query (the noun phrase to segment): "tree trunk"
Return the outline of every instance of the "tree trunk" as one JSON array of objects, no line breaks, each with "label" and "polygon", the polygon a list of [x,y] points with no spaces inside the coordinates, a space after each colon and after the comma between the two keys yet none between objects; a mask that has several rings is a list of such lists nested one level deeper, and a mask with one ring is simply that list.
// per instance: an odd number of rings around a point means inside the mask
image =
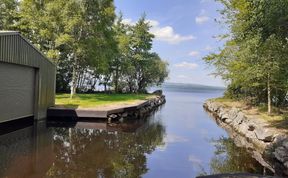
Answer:
[{"label": "tree trunk", "polygon": [[[75,51],[77,50],[75,48],[74,50],[74,54],[73,52],[74,57],[74,61],[75,60],[73,65],[72,80],[71,89],[70,98],[72,99],[74,95],[75,93],[76,95],[76,90],[78,82],[77,83],[78,78],[77,80],[77,74],[76,69],[78,66],[77,67],[78,63],[78,59]],[[80,40],[82,36],[82,30],[83,30],[81,26],[79,32],[77,39],[76,37],[77,41],[81,41]]]},{"label": "tree trunk", "polygon": [[118,85],[119,71],[118,66],[117,66],[115,80],[115,92],[118,93],[119,88],[118,90]]},{"label": "tree trunk", "polygon": [[[81,88],[84,88],[84,84],[86,80],[85,73],[86,72],[82,73],[82,75],[80,85]],[[87,89],[87,85],[86,84],[85,91]]]},{"label": "tree trunk", "polygon": [[270,74],[268,74],[267,87],[267,93],[268,107],[268,113],[270,116],[271,112],[271,89],[270,78]]},{"label": "tree trunk", "polygon": [[90,82],[93,82],[91,86],[91,90],[93,91],[97,90],[96,89],[97,80],[95,79],[91,79],[94,80]]},{"label": "tree trunk", "polygon": [[78,77],[77,75],[78,80],[77,81],[77,86],[76,84],[77,88],[81,88],[82,77],[82,73],[84,72],[78,72]]},{"label": "tree trunk", "polygon": [[107,85],[108,84],[104,83],[104,91],[106,94],[107,90]]},{"label": "tree trunk", "polygon": [[71,91],[70,96],[71,100],[76,93],[77,81],[76,69],[77,61],[76,55],[75,57],[75,62],[73,66],[72,78],[71,87],[70,91]]}]

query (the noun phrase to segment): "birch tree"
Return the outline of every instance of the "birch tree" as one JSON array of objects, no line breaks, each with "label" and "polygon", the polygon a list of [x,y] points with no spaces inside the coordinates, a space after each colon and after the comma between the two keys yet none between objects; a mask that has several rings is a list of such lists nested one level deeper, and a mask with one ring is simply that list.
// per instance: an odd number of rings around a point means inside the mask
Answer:
[{"label": "birch tree", "polygon": [[288,78],[287,67],[288,61],[287,54],[288,24],[287,26],[288,12],[288,1],[284,0],[275,1],[265,0],[258,0],[254,1],[246,0],[218,0],[224,5],[224,9],[220,11],[223,17],[222,23],[229,28],[230,32],[222,36],[226,37],[226,43],[222,49],[218,52],[205,57],[204,60],[208,63],[216,66],[216,74],[220,75],[229,84],[227,92],[228,96],[247,100],[257,105],[266,102],[268,115],[272,113],[272,105],[287,105],[288,102],[286,98],[288,89]]}]

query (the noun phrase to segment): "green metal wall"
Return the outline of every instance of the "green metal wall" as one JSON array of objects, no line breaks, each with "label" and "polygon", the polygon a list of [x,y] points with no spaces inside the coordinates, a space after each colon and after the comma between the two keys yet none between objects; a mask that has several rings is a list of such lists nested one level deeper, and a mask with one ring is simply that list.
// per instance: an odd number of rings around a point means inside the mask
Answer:
[{"label": "green metal wall", "polygon": [[35,87],[36,94],[35,95],[36,99],[35,108],[35,119],[42,119],[46,117],[47,108],[55,104],[55,88],[56,72],[56,68],[54,64],[50,61],[39,51],[21,35],[17,32],[0,32],[0,61],[15,64],[27,66],[35,68],[37,81]]},{"label": "green metal wall", "polygon": [[35,70],[34,68],[21,65],[7,63],[5,62],[0,62],[0,123],[19,118],[34,116],[35,106],[35,78],[36,80],[35,74]]}]

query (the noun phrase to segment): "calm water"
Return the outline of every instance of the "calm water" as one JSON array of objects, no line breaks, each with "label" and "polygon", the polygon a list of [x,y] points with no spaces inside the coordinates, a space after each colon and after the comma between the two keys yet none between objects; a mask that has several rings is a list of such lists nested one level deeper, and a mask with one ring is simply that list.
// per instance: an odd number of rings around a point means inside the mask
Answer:
[{"label": "calm water", "polygon": [[84,122],[59,124],[47,123],[41,123],[18,130],[0,135],[0,177],[84,177],[97,177],[101,178],[120,177],[143,177],[188,178],[211,173],[243,172],[262,173],[264,168],[259,164],[242,148],[237,148],[232,140],[228,138],[227,133],[216,124],[203,109],[202,104],[206,99],[221,96],[223,92],[222,90],[187,86],[165,86],[164,91],[168,102],[150,117],[135,121],[125,121],[125,123],[108,125],[104,122]]}]

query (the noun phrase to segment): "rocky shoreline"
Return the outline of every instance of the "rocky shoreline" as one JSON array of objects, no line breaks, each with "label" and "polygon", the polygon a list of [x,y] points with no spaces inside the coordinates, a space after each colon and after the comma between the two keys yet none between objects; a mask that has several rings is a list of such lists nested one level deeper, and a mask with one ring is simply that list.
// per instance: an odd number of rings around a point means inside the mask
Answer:
[{"label": "rocky shoreline", "polygon": [[226,130],[231,138],[233,138],[236,145],[242,147],[246,147],[247,149],[257,161],[267,168],[273,172],[278,176],[288,176],[288,135],[283,133],[279,133],[276,128],[271,127],[268,122],[260,118],[253,116],[247,115],[239,109],[234,107],[228,107],[220,103],[215,101],[209,100],[204,103],[204,107],[207,111],[211,113],[218,124]]},{"label": "rocky shoreline", "polygon": [[150,99],[144,103],[135,108],[136,107],[134,107],[130,109],[128,108],[124,109],[124,112],[121,112],[108,115],[108,120],[123,119],[128,119],[133,118],[133,119],[137,118],[141,118],[146,116],[150,114],[151,112],[155,110],[160,106],[164,104],[165,104],[166,100],[165,95],[162,95],[162,94]]}]

